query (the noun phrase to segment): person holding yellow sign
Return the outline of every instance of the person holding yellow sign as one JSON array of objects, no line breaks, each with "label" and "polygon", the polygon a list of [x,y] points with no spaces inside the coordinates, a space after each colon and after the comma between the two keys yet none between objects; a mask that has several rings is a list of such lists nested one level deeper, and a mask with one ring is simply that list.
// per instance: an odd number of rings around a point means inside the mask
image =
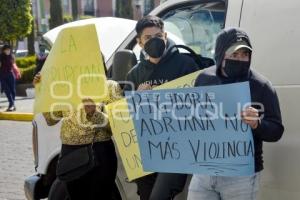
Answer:
[{"label": "person holding yellow sign", "polygon": [[[111,131],[109,125],[107,116],[103,111],[103,107],[97,107],[92,99],[87,98],[82,100],[82,109],[75,111],[56,111],[43,113],[44,116],[48,125],[54,125],[61,121],[62,121],[61,130],[61,137],[62,145],[61,152],[57,168],[57,174],[59,179],[65,182],[69,196],[71,200],[80,200],[84,199],[88,200],[105,199],[111,199],[117,168],[117,160],[114,145],[111,139]],[[109,80],[107,82],[108,93],[109,99],[101,103],[106,104],[114,102],[122,97],[121,89],[117,82]],[[41,81],[41,76],[39,72],[35,77],[33,83],[35,85]],[[84,159],[88,157],[90,158],[88,160]]]}]

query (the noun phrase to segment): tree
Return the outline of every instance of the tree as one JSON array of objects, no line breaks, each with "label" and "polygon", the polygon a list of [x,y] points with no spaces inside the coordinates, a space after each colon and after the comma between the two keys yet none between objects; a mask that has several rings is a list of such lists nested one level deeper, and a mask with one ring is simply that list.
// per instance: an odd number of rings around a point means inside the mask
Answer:
[{"label": "tree", "polygon": [[33,18],[31,14],[31,7],[30,0],[0,0],[0,40],[7,42],[15,48],[18,40],[27,36],[31,31],[31,25]]},{"label": "tree", "polygon": [[78,20],[79,16],[78,18],[78,2],[79,1],[75,0],[70,1],[72,2],[72,15],[73,21],[74,21]]},{"label": "tree", "polygon": [[[28,50],[28,54],[30,55],[34,55],[35,53],[35,49],[34,45],[35,39],[35,22],[36,21],[32,20],[31,28],[31,32],[27,38],[28,40],[27,46]],[[31,8],[31,13],[33,16],[33,12]]]},{"label": "tree", "polygon": [[63,24],[63,16],[62,5],[61,0],[50,0],[50,29],[52,29],[58,26]]},{"label": "tree", "polygon": [[117,0],[116,3],[116,16],[119,17],[130,19],[134,18],[133,17],[132,2],[131,0]]}]

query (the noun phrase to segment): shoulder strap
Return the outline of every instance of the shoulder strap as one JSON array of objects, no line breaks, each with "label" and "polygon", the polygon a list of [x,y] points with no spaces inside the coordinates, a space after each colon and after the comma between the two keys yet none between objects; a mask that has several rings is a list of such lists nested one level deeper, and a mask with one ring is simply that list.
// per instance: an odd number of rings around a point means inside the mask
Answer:
[{"label": "shoulder strap", "polygon": [[173,45],[168,51],[168,52],[172,50],[174,48],[180,49],[184,49],[189,52],[191,57],[193,58],[197,65],[198,65],[199,69],[203,69],[211,66],[215,64],[213,59],[207,57],[203,57],[202,55],[195,53],[195,51],[189,47],[185,45]]}]

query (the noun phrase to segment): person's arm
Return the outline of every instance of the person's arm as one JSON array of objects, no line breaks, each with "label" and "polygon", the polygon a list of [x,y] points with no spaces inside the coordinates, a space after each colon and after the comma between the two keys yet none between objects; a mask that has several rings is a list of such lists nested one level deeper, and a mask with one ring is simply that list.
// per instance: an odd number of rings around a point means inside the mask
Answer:
[{"label": "person's arm", "polygon": [[282,124],[281,112],[280,109],[279,102],[275,89],[269,84],[271,83],[266,83],[264,86],[263,102],[262,102],[264,106],[264,112],[261,113],[263,116],[259,122],[257,126],[253,131],[254,135],[259,138],[263,141],[270,142],[275,142],[279,140],[281,138],[284,131],[284,127]]},{"label": "person's arm", "polygon": [[42,67],[41,68],[41,64],[39,60],[38,59],[37,57],[36,62],[36,66],[34,72],[35,75],[39,73],[40,72]]},{"label": "person's arm", "polygon": [[52,126],[58,123],[63,117],[62,111],[55,111],[53,112],[48,112],[42,113],[45,119],[48,126]]},{"label": "person's arm", "polygon": [[[56,124],[63,118],[63,114],[62,111],[55,111],[51,112],[46,112],[42,113],[46,121],[47,125],[52,126]],[[33,82],[34,87],[36,84],[40,83],[41,79],[41,75],[39,71],[34,77]]]},{"label": "person's arm", "polygon": [[[101,109],[97,109],[97,107],[95,103],[92,99],[83,99],[84,111],[86,115],[86,120],[93,126],[89,127],[96,130],[96,131],[100,131],[97,129],[107,128],[108,124],[108,119]],[[95,125],[97,126],[94,126]]]},{"label": "person's arm", "polygon": [[107,89],[108,93],[108,97],[101,103],[105,105],[106,105],[114,102],[121,99],[122,97],[123,99],[122,90],[120,86],[117,82],[112,80],[108,80],[107,83],[108,91]]},{"label": "person's arm", "polygon": [[93,129],[97,132],[101,132],[101,130],[110,130],[110,126],[109,121],[107,114],[101,111],[97,110],[95,110],[95,112],[91,115],[87,115],[87,119],[92,125],[96,125],[95,126],[91,126],[92,130]]},{"label": "person's arm", "polygon": [[122,94],[122,90],[118,83],[114,81],[110,80],[107,81],[108,92],[108,96],[100,105],[98,109],[92,100],[88,100],[91,102],[83,102],[85,105],[85,111],[87,115],[87,120],[91,122],[94,125],[98,125],[94,128],[98,131],[101,129],[110,129],[110,127],[108,117],[106,113],[105,106],[106,105],[114,102],[123,98]]}]

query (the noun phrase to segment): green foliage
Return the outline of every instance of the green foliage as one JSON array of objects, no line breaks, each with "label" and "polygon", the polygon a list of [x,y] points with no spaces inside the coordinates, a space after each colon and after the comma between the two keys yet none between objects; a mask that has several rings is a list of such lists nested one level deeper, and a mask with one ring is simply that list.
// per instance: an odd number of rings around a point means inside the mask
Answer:
[{"label": "green foliage", "polygon": [[27,68],[35,64],[36,62],[36,56],[28,56],[26,57],[17,58],[16,60],[16,63],[18,67],[18,68],[23,69]]},{"label": "green foliage", "polygon": [[31,23],[33,19],[31,12],[30,0],[0,0],[0,40],[7,41],[11,43],[12,45],[12,42],[25,37],[31,32]]},{"label": "green foliage", "polygon": [[[74,21],[72,16],[70,15],[64,15],[63,18],[63,23],[68,23]],[[79,20],[87,19],[94,18],[94,16],[84,15],[83,15],[79,17]],[[49,25],[51,22],[51,18],[49,18]]]},{"label": "green foliage", "polygon": [[88,19],[93,18],[96,16],[83,15],[81,15],[80,18],[80,20]]},{"label": "green foliage", "polygon": [[26,68],[19,68],[21,73],[21,79],[17,81],[19,82],[17,83],[32,83],[34,77],[34,73],[35,71],[36,65],[32,65]]},{"label": "green foliage", "polygon": [[36,66],[36,56],[26,56],[28,57],[24,57],[18,58],[16,59],[16,63],[19,69],[20,69],[21,75],[21,79],[17,81],[19,82],[17,83],[32,83],[34,76],[34,74]]},{"label": "green foliage", "polygon": [[68,23],[73,21],[73,17],[70,15],[64,15],[63,17],[63,21],[64,23]]}]

